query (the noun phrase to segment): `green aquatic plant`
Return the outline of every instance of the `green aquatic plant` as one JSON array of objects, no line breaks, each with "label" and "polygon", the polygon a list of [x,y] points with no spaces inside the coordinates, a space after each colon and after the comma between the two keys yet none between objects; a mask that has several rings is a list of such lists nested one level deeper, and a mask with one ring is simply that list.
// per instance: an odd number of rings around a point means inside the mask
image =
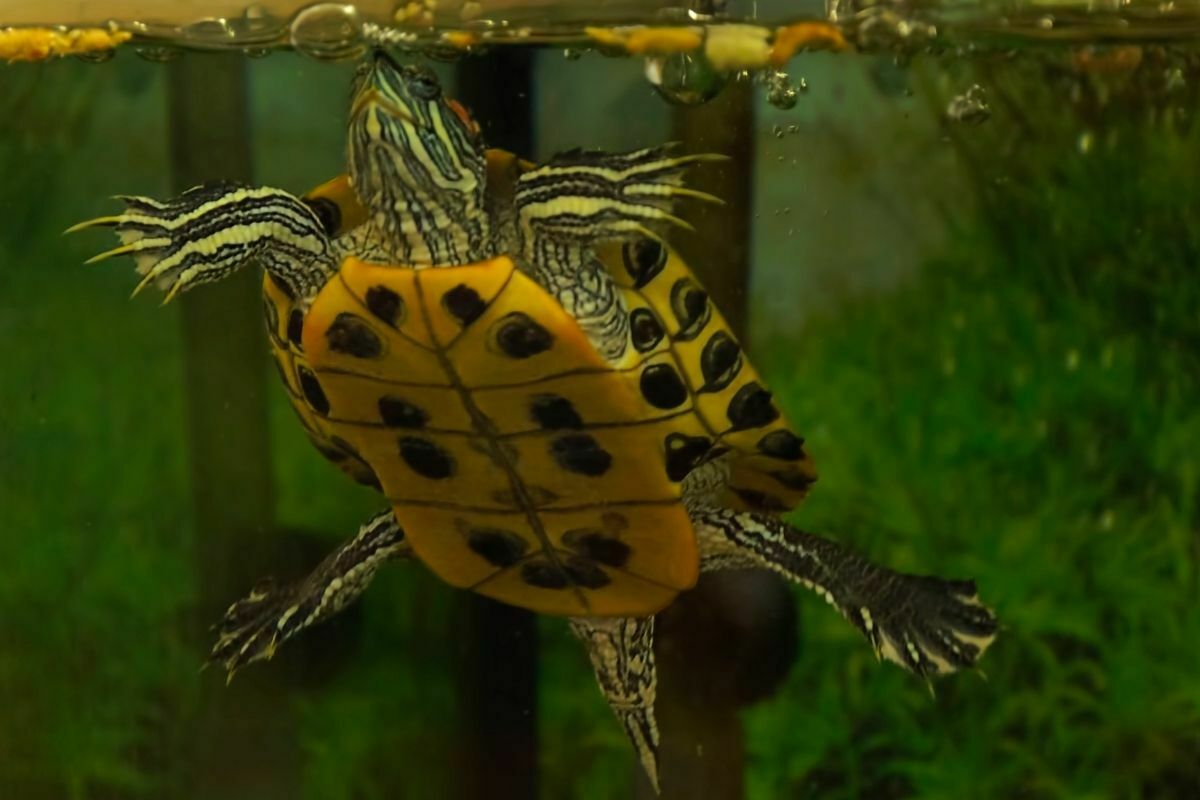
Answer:
[{"label": "green aquatic plant", "polygon": [[[843,656],[854,666],[844,674],[818,667],[806,649],[785,691],[790,699],[750,713],[751,795],[765,797],[1180,797],[1200,782],[1200,687],[1195,680],[1195,642],[1200,641],[1196,438],[1200,431],[1200,286],[1191,274],[1200,258],[1200,201],[1186,176],[1200,174],[1200,130],[1140,94],[1109,92],[1110,104],[1073,115],[1053,112],[1071,86],[1033,79],[1044,73],[984,69],[992,95],[1012,93],[994,125],[951,134],[964,160],[975,165],[976,214],[957,216],[950,246],[894,291],[845,299],[789,338],[765,347],[769,378],[821,457],[822,483],[805,512],[896,564],[917,564],[943,574],[975,574],[1006,626],[986,663],[987,684],[955,683],[931,699],[891,674],[862,678],[852,647]],[[844,638],[816,614],[804,614],[807,641],[821,640],[823,652]]]}]

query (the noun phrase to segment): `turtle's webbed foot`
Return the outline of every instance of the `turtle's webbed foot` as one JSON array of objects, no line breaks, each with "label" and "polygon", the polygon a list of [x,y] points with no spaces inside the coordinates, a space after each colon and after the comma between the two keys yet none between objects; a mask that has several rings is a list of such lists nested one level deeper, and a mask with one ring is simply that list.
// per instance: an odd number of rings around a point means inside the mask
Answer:
[{"label": "turtle's webbed foot", "polygon": [[265,187],[249,187],[229,182],[214,182],[195,187],[170,200],[160,201],[145,197],[117,196],[126,205],[124,212],[87,221],[68,228],[67,233],[100,226],[115,228],[122,245],[92,257],[87,263],[130,254],[142,279],[133,294],[152,283],[166,294],[165,302],[195,286],[221,280],[258,257],[266,269],[290,287],[295,296],[306,296],[320,285],[333,268],[329,238],[317,214],[301,200],[281,190]]},{"label": "turtle's webbed foot", "polygon": [[871,566],[876,573],[851,595],[858,602],[841,605],[839,609],[869,640],[879,656],[922,676],[945,674],[974,665],[993,640],[997,629],[996,617],[980,603],[973,582],[946,580],[935,577],[906,575]]},{"label": "turtle's webbed foot", "polygon": [[258,584],[248,596],[232,604],[216,627],[218,640],[210,652],[209,661],[222,663],[231,679],[235,671],[248,664],[273,657],[278,645],[295,633],[307,615],[302,610],[298,601],[302,593],[295,587],[279,587],[269,578]]},{"label": "turtle's webbed foot", "polygon": [[994,639],[998,625],[994,614],[979,602],[973,582],[902,574],[877,565],[833,541],[797,530],[773,515],[736,512],[721,509],[696,511],[694,518],[704,554],[703,568],[757,567],[770,569],[816,592],[862,632],[871,643],[877,655],[921,676],[945,674],[974,665]]},{"label": "turtle's webbed foot", "polygon": [[236,670],[255,661],[270,659],[281,644],[313,625],[336,614],[358,598],[368,587],[379,567],[388,560],[407,557],[410,551],[402,530],[390,510],[377,515],[360,527],[357,536],[332,553],[306,578],[294,584],[279,587],[271,580],[260,582],[248,596],[232,604],[217,625],[218,639],[209,656],[209,662],[222,662],[231,678]]}]

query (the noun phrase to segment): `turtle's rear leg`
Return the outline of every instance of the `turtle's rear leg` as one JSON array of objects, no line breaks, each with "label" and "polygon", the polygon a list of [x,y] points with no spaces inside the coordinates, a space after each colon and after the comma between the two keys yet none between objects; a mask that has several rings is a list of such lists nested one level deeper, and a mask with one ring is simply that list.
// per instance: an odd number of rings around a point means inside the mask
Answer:
[{"label": "turtle's rear leg", "polygon": [[236,670],[247,664],[272,657],[279,645],[306,629],[338,613],[356,599],[366,590],[379,567],[386,561],[410,557],[411,550],[392,512],[388,510],[377,515],[362,526],[354,538],[329,555],[306,578],[287,586],[277,586],[270,580],[262,582],[246,597],[232,604],[217,627],[218,639],[208,660],[222,662],[231,679]]},{"label": "turtle's rear leg", "polygon": [[707,509],[694,512],[693,519],[701,545],[703,569],[756,567],[770,569],[817,592],[865,635],[878,655],[922,676],[945,674],[974,665],[993,640],[998,626],[993,613],[979,602],[974,582],[902,574],[874,564],[860,555],[832,541],[797,530],[773,515]]},{"label": "turtle's rear leg", "polygon": [[88,260],[88,264],[119,255],[131,255],[142,280],[135,293],[151,282],[167,294],[166,300],[197,285],[219,281],[255,259],[295,298],[312,297],[337,267],[330,236],[338,221],[329,217],[330,203],[319,198],[304,200],[278,189],[221,182],[197,186],[168,201],[126,196],[117,197],[127,206],[122,213],[86,221],[68,229],[68,233],[96,226],[114,227],[123,244]]},{"label": "turtle's rear leg", "polygon": [[658,757],[659,735],[654,711],[657,677],[654,649],[654,617],[644,618],[572,618],[569,622],[573,633],[585,644],[601,690],[624,729],[639,758],[654,789],[658,791]]}]

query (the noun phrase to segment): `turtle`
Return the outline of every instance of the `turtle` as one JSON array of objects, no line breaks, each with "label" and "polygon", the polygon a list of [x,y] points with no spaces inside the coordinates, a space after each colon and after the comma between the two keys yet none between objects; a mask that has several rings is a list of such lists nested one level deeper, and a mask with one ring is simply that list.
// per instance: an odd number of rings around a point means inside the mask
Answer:
[{"label": "turtle", "polygon": [[379,490],[387,504],[304,578],[291,584],[261,583],[224,613],[210,657],[231,675],[360,597],[384,562],[419,560],[449,584],[540,613],[563,617],[587,650],[600,687],[657,791],[655,616],[708,570],[766,568],[817,593],[863,634],[877,655],[925,678],[974,666],[996,636],[997,618],[980,600],[974,582],[895,572],[830,539],[802,531],[785,521],[817,477],[812,460],[708,294],[666,239],[667,230],[691,228],[675,211],[681,200],[718,201],[684,184],[688,170],[720,156],[678,153],[670,144],[617,153],[574,149],[537,164],[485,145],[479,125],[464,107],[444,94],[434,73],[376,49],[357,70],[349,113],[346,173],[301,196],[276,188],[214,181],[165,200],[119,195],[124,210],[70,228],[113,227],[122,243],[89,261],[129,254],[142,278],[171,297],[255,263],[262,267],[266,331],[279,376],[304,429],[321,453],[352,478]]}]

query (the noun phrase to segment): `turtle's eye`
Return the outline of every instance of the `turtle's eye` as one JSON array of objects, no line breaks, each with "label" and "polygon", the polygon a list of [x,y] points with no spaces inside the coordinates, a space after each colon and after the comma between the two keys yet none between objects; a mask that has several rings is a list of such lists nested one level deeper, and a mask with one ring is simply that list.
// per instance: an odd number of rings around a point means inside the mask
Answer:
[{"label": "turtle's eye", "polygon": [[413,95],[420,99],[430,101],[436,100],[441,95],[441,88],[435,76],[431,73],[423,70],[414,73],[410,78],[409,84]]}]

